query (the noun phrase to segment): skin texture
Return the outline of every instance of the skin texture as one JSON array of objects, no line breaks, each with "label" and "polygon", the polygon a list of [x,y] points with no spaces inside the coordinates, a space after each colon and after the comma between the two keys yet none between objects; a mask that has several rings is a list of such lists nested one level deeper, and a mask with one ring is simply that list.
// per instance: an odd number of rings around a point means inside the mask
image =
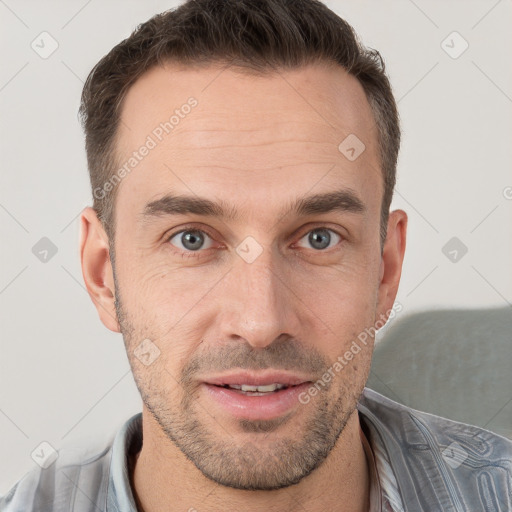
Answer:
[{"label": "skin texture", "polygon": [[[341,68],[320,64],[259,76],[217,66],[193,68],[170,64],[147,71],[129,90],[123,106],[117,149],[120,166],[142,145],[157,126],[192,96],[199,102],[117,186],[115,260],[113,267],[107,236],[91,207],[82,212],[81,258],[85,283],[104,325],[111,330],[122,333],[134,377],[143,400],[143,447],[134,466],[133,485],[139,508],[145,512],[184,510],[294,511],[300,505],[309,512],[328,510],[363,511],[369,508],[369,479],[356,406],[369,374],[373,339],[306,404],[297,402],[284,416],[266,421],[234,418],[208,396],[202,383],[204,378],[242,368],[258,373],[264,369],[288,370],[316,382],[359,335],[392,309],[399,282],[405,246],[406,215],[401,209],[390,213],[386,242],[381,249],[379,233],[383,183],[374,118],[360,83]],[[194,214],[143,218],[145,205],[170,193],[200,196],[223,204],[237,216],[227,219]],[[364,204],[364,211],[335,211],[298,216],[289,206],[298,198],[340,189],[348,190]],[[355,134],[367,147],[358,158],[350,162],[337,148],[349,134]],[[150,365],[143,364],[133,352],[147,338],[161,351]],[[249,264],[235,250],[250,235],[263,251]],[[192,251],[178,232],[184,229],[204,230],[204,246]],[[325,235],[328,228],[328,247],[319,249],[309,234]]]}]

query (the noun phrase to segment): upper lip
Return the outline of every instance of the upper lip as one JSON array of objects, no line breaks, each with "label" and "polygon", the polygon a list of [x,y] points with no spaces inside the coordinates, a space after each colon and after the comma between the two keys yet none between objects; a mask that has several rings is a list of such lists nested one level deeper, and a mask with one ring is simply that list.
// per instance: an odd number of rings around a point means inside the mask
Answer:
[{"label": "upper lip", "polygon": [[292,386],[301,384],[307,382],[311,382],[310,378],[299,375],[280,371],[251,372],[243,371],[221,375],[201,379],[207,384],[222,386],[227,385],[245,385],[260,386],[272,384],[281,384],[287,386]]}]

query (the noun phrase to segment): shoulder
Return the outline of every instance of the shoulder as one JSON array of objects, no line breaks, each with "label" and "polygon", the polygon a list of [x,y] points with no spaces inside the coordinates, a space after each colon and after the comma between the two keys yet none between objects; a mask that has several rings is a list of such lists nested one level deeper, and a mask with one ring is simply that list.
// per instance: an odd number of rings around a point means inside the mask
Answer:
[{"label": "shoulder", "polygon": [[469,447],[478,448],[474,456],[490,457],[495,453],[501,457],[506,456],[512,459],[512,440],[506,438],[483,428],[467,424],[413,409],[390,399],[369,388],[365,388],[359,402],[359,411],[378,427],[392,427],[394,429],[384,428],[385,435],[395,435],[396,439],[400,439],[411,444],[418,442],[430,442],[441,445],[447,445],[453,442],[459,442]]},{"label": "shoulder", "polygon": [[398,403],[366,387],[358,403],[361,425],[368,430],[372,448],[384,449],[398,484],[403,502],[414,509],[444,510],[448,511],[463,510],[484,509],[488,503],[499,503],[502,507],[495,510],[512,510],[512,497],[509,492],[512,487],[512,441],[488,430],[413,409]]},{"label": "shoulder", "polygon": [[106,500],[112,440],[108,440],[102,444],[90,446],[67,447],[59,450],[57,459],[46,468],[36,466],[17,482],[6,495],[0,497],[0,511],[5,512],[39,512],[52,511],[57,512],[72,511],[83,512],[96,511],[105,509],[99,504],[104,504]]}]

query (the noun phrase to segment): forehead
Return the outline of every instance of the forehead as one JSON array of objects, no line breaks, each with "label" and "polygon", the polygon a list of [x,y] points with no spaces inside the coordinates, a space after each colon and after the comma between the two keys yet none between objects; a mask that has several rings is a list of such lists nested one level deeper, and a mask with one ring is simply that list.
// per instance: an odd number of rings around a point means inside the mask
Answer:
[{"label": "forehead", "polygon": [[[119,166],[126,168],[119,186],[116,210],[127,210],[139,214],[148,202],[171,192],[216,197],[226,203],[236,204],[250,214],[252,207],[280,201],[286,203],[310,189],[319,192],[344,186],[367,196],[370,211],[374,201],[376,211],[381,199],[382,185],[376,127],[372,112],[360,83],[342,68],[320,64],[260,75],[244,73],[234,68],[215,66],[192,67],[174,64],[149,69],[130,89],[123,102],[116,150]],[[354,161],[345,151],[347,145],[363,151]]]}]

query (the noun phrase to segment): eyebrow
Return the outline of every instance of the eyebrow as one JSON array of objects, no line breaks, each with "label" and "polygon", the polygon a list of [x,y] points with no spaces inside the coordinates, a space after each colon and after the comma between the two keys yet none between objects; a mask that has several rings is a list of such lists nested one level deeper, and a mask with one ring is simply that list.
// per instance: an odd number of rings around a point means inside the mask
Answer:
[{"label": "eyebrow", "polygon": [[[152,217],[171,216],[187,214],[194,214],[202,216],[215,217],[225,220],[235,220],[239,216],[236,208],[230,207],[222,201],[218,203],[202,197],[168,194],[163,197],[146,204],[141,216],[143,222],[149,222]],[[330,192],[316,194],[299,198],[287,209],[299,216],[327,213],[336,211],[361,214],[366,211],[365,205],[351,189],[343,189]]]}]

